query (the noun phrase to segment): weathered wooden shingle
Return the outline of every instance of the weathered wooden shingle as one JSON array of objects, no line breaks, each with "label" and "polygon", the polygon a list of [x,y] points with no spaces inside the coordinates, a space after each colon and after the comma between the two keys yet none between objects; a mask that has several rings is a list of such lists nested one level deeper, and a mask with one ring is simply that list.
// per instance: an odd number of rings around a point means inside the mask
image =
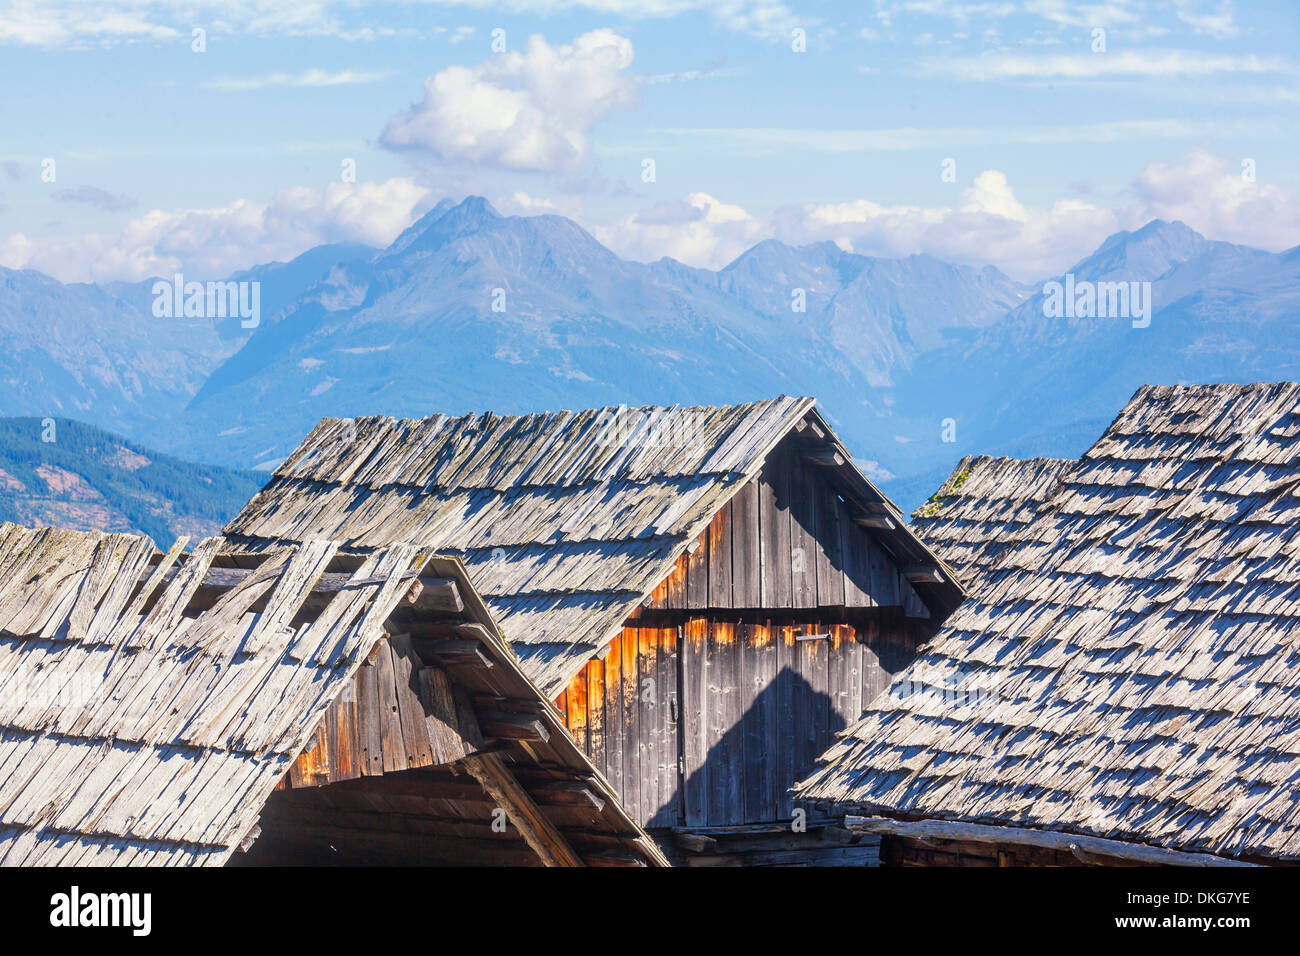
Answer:
[{"label": "weathered wooden shingle", "polygon": [[968,587],[977,586],[984,572],[1035,516],[1066,470],[1074,464],[1072,460],[1045,458],[1019,459],[982,456],[966,456],[928,501],[913,513],[912,525],[924,542],[935,550],[961,576]]},{"label": "weathered wooden shingle", "polygon": [[[1065,831],[1234,857],[1300,860],[1300,385],[1144,386],[1083,459],[1061,472],[1031,521],[1009,507],[1007,532],[985,564],[975,592],[918,658],[823,757],[817,769],[795,788],[801,800],[877,814],[919,816]],[[981,529],[980,493],[965,518]],[[986,542],[978,537],[970,561],[977,565]]]}]

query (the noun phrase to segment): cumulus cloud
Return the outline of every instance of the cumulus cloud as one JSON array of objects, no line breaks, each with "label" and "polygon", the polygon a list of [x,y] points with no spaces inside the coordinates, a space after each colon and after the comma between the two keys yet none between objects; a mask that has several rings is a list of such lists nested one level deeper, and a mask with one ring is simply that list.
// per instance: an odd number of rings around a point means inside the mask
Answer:
[{"label": "cumulus cloud", "polygon": [[725,203],[706,193],[690,193],[683,200],[660,203],[612,223],[596,227],[593,234],[626,257],[647,261],[667,256],[691,265],[715,269],[727,263],[758,241],[770,235],[770,224],[757,220],[740,206]]},{"label": "cumulus cloud", "polygon": [[1179,162],[1151,162],[1138,177],[1133,185],[1135,218],[1180,220],[1211,238],[1275,250],[1300,245],[1300,196],[1269,182],[1267,168],[1253,170],[1255,181],[1250,181],[1250,166],[1243,167],[1241,160],[1218,156],[1203,150],[1196,150]]},{"label": "cumulus cloud", "polygon": [[[588,216],[577,196],[539,196],[515,190],[494,198],[505,212],[524,215],[553,212],[576,218],[608,246],[627,258],[650,262],[666,255],[693,266],[719,269],[759,241],[773,237],[794,245],[828,240],[851,252],[892,257],[925,252],[949,261],[997,267],[1026,282],[1056,274],[1092,252],[1110,233],[1142,226],[1152,219],[1181,220],[1208,237],[1276,251],[1300,245],[1300,196],[1268,182],[1268,169],[1257,169],[1257,183],[1244,176],[1240,161],[1197,150],[1176,161],[1154,161],[1141,170],[1127,191],[1110,206],[1068,197],[1040,207],[1021,201],[1006,174],[994,168],[980,172],[945,205],[884,204],[869,199],[784,206],[762,216],[708,193],[696,192],[609,221]],[[131,220],[119,234],[43,240],[18,233],[0,239],[0,266],[37,268],[65,281],[148,278],[177,270],[217,277],[261,262],[291,258],[318,244],[348,240],[386,246],[438,197],[408,178],[395,178],[383,183],[332,184],[321,191],[303,187],[283,189],[264,205],[242,200],[214,209],[169,212],[155,210]]]},{"label": "cumulus cloud", "polygon": [[614,111],[630,107],[636,101],[637,85],[630,69],[634,50],[629,40],[606,28],[585,33],[569,44],[552,45],[539,35],[530,36],[524,50],[492,55],[478,66],[451,66],[425,79],[423,101],[390,119],[381,137],[388,148],[424,151],[444,161],[472,163],[519,171],[567,172],[579,169],[589,154],[588,133],[596,123]]},{"label": "cumulus cloud", "polygon": [[138,280],[179,270],[216,277],[263,262],[289,259],[318,244],[347,241],[387,246],[431,200],[428,190],[408,178],[394,178],[382,183],[330,183],[323,191],[300,186],[282,189],[266,204],[241,199],[219,208],[175,211],[153,210],[133,219],[117,234],[90,233],[73,237],[36,239],[17,232],[0,241],[0,265],[12,268],[33,268],[65,281]]},{"label": "cumulus cloud", "polygon": [[796,245],[829,240],[849,251],[888,257],[928,253],[943,259],[977,265],[992,264],[1018,279],[1031,280],[1055,274],[1092,252],[1110,233],[1137,228],[1153,219],[1180,220],[1211,238],[1278,251],[1300,244],[1300,197],[1272,184],[1248,182],[1238,162],[1197,150],[1176,162],[1153,162],[1142,170],[1123,199],[1111,207],[1069,197],[1040,208],[1023,204],[1003,172],[989,169],[978,174],[950,206],[888,205],[865,199],[844,202],[788,205],[762,218],[706,194],[695,193],[676,203],[662,203],[594,230],[597,236],[621,254],[644,261],[668,256],[698,267],[719,268],[760,239],[775,238]]}]

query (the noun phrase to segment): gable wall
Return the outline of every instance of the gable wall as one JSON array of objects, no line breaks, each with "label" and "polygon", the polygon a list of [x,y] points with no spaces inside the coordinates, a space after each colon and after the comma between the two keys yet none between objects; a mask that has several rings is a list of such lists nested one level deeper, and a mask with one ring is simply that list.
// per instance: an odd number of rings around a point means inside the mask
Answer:
[{"label": "gable wall", "polygon": [[841,499],[823,467],[804,460],[798,444],[787,440],[774,451],[757,477],[742,487],[714,518],[711,525],[655,591],[646,607],[661,610],[694,610],[728,608],[769,610],[839,608],[855,609],[901,607],[908,617],[925,618],[929,613],[906,577],[871,532],[854,521],[859,508]]},{"label": "gable wall", "polygon": [[770,457],[761,474],[738,492],[609,646],[604,658],[590,661],[557,702],[571,732],[606,775],[632,817],[645,827],[712,827],[789,821],[794,808],[786,791],[901,668],[913,658],[918,639],[924,635],[926,609],[898,567],[870,533],[852,520],[857,509],[839,498],[821,467],[802,461],[797,444],[787,442]]}]

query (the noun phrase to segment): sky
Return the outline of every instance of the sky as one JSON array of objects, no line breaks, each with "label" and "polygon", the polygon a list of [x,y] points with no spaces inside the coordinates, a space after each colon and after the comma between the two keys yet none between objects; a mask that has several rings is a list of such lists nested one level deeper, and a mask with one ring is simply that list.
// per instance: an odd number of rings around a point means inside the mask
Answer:
[{"label": "sky", "polygon": [[667,255],[700,268],[720,268],[757,241],[774,238],[793,244],[827,241],[870,256],[931,254],[950,261],[996,267],[1027,283],[1062,272],[1115,232],[1158,218],[1181,220],[1209,237],[1277,251],[1300,245],[1300,3],[1217,0],[1040,0],[803,2],[799,0],[417,0],[377,3],[366,0],[105,0],[0,0],[0,267],[37,269],[64,281],[139,280],[180,271],[208,279],[335,241],[384,245],[441,199],[483,194],[503,213],[569,215],[622,256],[646,262]]}]

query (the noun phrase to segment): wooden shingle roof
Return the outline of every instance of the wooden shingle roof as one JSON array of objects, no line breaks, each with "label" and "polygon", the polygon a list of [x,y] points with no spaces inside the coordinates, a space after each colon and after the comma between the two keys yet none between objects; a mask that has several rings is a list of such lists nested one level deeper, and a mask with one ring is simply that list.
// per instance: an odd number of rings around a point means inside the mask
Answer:
[{"label": "wooden shingle roof", "polygon": [[1018,459],[980,455],[964,457],[951,474],[929,500],[914,512],[912,525],[923,541],[933,549],[957,572],[968,587],[976,587],[984,572],[1033,519],[1044,500],[1048,498],[1065,470],[1074,464],[1073,460],[1046,458]]},{"label": "wooden shingle roof", "polygon": [[[617,634],[627,616],[668,575],[677,560],[729,499],[759,471],[767,454],[792,430],[810,428],[825,441],[835,442],[808,398],[785,397],[735,406],[611,408],[514,416],[485,415],[401,420],[383,417],[323,420],[225,530],[232,541],[251,549],[314,537],[337,539],[354,548],[412,542],[463,558],[478,589],[533,680],[549,693],[558,694],[580,668]],[[934,557],[905,526],[881,536],[903,563],[931,563]],[[846,452],[836,457],[860,494],[896,514],[896,509],[859,472]],[[954,581],[942,579],[920,593],[949,610],[962,593]]]},{"label": "wooden shingle roof", "polygon": [[326,707],[380,636],[382,622],[405,588],[400,572],[411,567],[415,549],[402,545],[373,554],[356,572],[357,585],[339,593],[309,624],[294,631],[287,626],[336,548],[325,542],[282,548],[197,618],[182,614],[202,585],[222,539],[206,539],[178,569],[176,563],[184,538],[156,565],[153,543],[142,536],[27,529],[5,523],[0,531],[0,862],[6,865],[221,864],[255,826],[261,805],[297,757]]},{"label": "wooden shingle roof", "polygon": [[[664,857],[622,808],[609,785],[564,729],[563,718],[524,673],[471,586],[460,562],[402,544],[345,557],[336,543],[316,539],[277,546],[255,556],[226,554],[226,539],[208,538],[187,554],[183,537],[164,556],[143,536],[26,528],[0,524],[0,865],[220,865],[256,838],[260,812],[277,786],[318,786],[339,777],[386,773],[389,765],[431,767],[476,751],[450,745],[441,724],[414,715],[391,729],[395,755],[369,754],[378,768],[345,767],[320,750],[325,718],[355,691],[354,678],[399,621],[414,633],[439,628],[474,640],[433,641],[432,650],[473,645],[445,668],[458,693],[488,695],[494,706],[522,706],[545,726],[544,741],[526,746],[497,740],[490,756],[510,775],[522,768],[545,776],[523,782],[548,815],[561,813],[579,860],[664,864]],[[588,812],[550,806],[547,795],[554,786],[572,786],[590,794]],[[492,804],[485,795],[471,810],[486,816]]]},{"label": "wooden shingle roof", "polygon": [[1284,384],[1142,387],[1099,441],[1067,471],[1036,516],[988,566],[984,581],[916,660],[825,755],[813,773],[795,788],[800,800],[858,813],[923,817],[1074,833],[1239,858],[1300,859],[1300,385]]}]

